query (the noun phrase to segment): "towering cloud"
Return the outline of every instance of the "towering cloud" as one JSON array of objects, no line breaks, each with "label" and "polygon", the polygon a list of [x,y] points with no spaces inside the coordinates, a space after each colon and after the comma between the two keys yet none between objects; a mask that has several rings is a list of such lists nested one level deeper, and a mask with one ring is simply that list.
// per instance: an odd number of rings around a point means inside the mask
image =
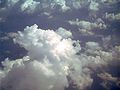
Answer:
[{"label": "towering cloud", "polygon": [[[14,37],[14,42],[19,44],[27,50],[28,50],[28,56],[24,57],[21,59],[20,59],[13,61],[6,60],[2,63],[4,67],[4,70],[1,70],[1,75],[0,79],[1,81],[1,85],[2,89],[7,90],[35,90],[33,89],[40,90],[62,90],[66,87],[68,86],[67,76],[70,74],[71,75],[75,75],[78,78],[81,72],[80,71],[81,66],[78,57],[76,57],[76,53],[79,51],[80,47],[80,46],[77,41],[73,41],[69,38],[70,39],[64,39],[64,38],[53,31],[51,30],[46,30],[38,29],[38,27],[37,25],[33,25],[33,26],[25,28],[24,32],[18,32],[18,34],[15,39]],[[74,69],[74,73],[72,74],[72,73],[70,69]],[[70,76],[74,79],[75,77]],[[74,43],[75,47],[73,45]]]},{"label": "towering cloud", "polygon": [[[72,40],[72,39],[68,37],[72,35],[71,34],[70,32],[63,29],[63,28],[58,29],[56,32],[52,30],[45,30],[39,29],[37,25],[36,24],[32,26],[31,27],[27,26],[22,33],[20,30],[16,36],[15,34],[14,42],[19,44],[20,46],[25,48],[28,52],[28,55],[23,57],[23,58],[10,61],[7,58],[6,60],[2,62],[2,64],[4,68],[0,70],[0,85],[2,89],[3,90],[64,90],[64,88],[69,86],[70,85],[75,85],[81,90],[90,87],[93,81],[93,78],[92,80],[91,75],[93,68],[95,71],[98,67],[100,68],[104,65],[106,66],[112,59],[112,53],[110,52],[106,52],[101,49],[98,43],[94,42],[87,42],[86,45],[86,52],[81,54],[78,54],[81,49],[81,47],[79,43],[79,41]],[[86,54],[87,50],[88,48],[90,54],[88,55]],[[61,29],[65,32],[64,33],[59,31]]]}]

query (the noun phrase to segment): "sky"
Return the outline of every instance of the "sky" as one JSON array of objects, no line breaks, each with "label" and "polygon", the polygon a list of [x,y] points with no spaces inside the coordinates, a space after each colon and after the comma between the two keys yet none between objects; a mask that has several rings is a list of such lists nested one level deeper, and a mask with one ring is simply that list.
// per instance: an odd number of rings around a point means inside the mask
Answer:
[{"label": "sky", "polygon": [[120,30],[120,0],[59,0],[0,0],[0,90],[120,90],[120,64]]}]

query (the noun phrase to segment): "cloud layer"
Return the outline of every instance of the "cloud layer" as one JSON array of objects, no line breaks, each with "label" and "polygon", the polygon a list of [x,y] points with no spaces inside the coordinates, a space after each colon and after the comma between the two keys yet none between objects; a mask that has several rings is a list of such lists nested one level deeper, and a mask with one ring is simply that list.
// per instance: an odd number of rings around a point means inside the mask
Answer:
[{"label": "cloud layer", "polygon": [[[3,90],[63,90],[71,84],[74,85],[74,84],[81,90],[82,90],[91,86],[93,81],[92,76],[91,78],[92,70],[96,70],[99,66],[100,69],[103,66],[107,66],[110,61],[113,60],[112,52],[106,52],[102,50],[98,43],[94,42],[87,42],[86,45],[86,52],[81,54],[76,54],[80,52],[81,48],[79,41],[72,40],[72,39],[67,36],[72,36],[70,32],[64,30],[64,33],[59,32],[59,30],[55,32],[56,31],[50,30],[45,30],[39,29],[37,25],[36,24],[32,26],[31,27],[27,26],[22,33],[20,30],[14,39],[14,42],[19,44],[20,46],[25,48],[28,52],[28,55],[20,59],[18,59],[11,61],[8,59],[2,62],[2,64],[4,68],[0,70],[0,85],[2,89]],[[86,54],[88,53],[89,55]]]},{"label": "cloud layer", "polygon": [[[116,70],[119,73],[116,68],[119,68],[120,56],[119,24],[120,17],[119,6],[119,0],[59,0],[0,0],[0,58],[2,61],[1,57],[5,56],[6,59],[0,64],[0,89],[3,90],[77,90],[89,90],[92,86],[98,89],[96,84],[96,76],[99,83],[97,84],[106,89],[111,89],[112,86],[120,88],[119,81],[120,83],[119,76],[115,72]],[[14,52],[12,56],[16,59],[8,59],[6,53],[11,54],[14,50],[18,53],[22,54],[20,58],[14,56],[18,56]],[[20,48],[24,48],[27,52],[27,54],[18,50]],[[15,44],[19,47],[14,48]],[[5,49],[10,47],[10,50]],[[16,33],[17,30],[21,30]],[[115,71],[111,70],[115,68]],[[14,44],[12,41],[13,38]]]},{"label": "cloud layer", "polygon": [[41,11],[45,10],[45,11],[58,9],[59,11],[59,9],[63,11],[65,11],[71,9],[79,9],[85,7],[92,11],[98,11],[101,7],[102,6],[105,4],[109,4],[107,5],[113,4],[119,2],[118,0],[100,0],[102,1],[96,0],[71,0],[73,1],[65,0],[46,0],[48,1],[44,0],[7,0],[3,1],[1,0],[1,2],[0,2],[2,6],[2,7],[7,9],[12,8],[14,7],[19,9],[20,11],[28,13],[32,13],[38,11],[36,10]]}]

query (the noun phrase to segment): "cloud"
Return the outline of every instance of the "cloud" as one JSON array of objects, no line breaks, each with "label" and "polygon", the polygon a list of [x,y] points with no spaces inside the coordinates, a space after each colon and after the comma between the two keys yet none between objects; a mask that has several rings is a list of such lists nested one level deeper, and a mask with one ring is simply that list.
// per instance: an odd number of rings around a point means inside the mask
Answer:
[{"label": "cloud", "polygon": [[97,75],[99,76],[99,77],[104,80],[115,82],[117,81],[117,78],[111,76],[111,74],[107,73],[102,73]]},{"label": "cloud", "polygon": [[[67,76],[69,75],[74,82],[79,85],[80,82],[80,88],[84,88],[83,85],[87,81],[89,81],[89,82],[86,86],[86,87],[90,85],[91,85],[92,81],[89,74],[88,76],[87,74],[88,78],[84,77],[87,76],[83,73],[80,73],[83,71],[79,71],[81,68],[80,64],[81,64],[78,57],[76,57],[76,53],[79,51],[80,47],[78,41],[72,41],[70,38],[66,39],[62,38],[62,37],[52,30],[46,30],[38,29],[38,25],[34,25],[30,27],[27,26],[24,30],[24,32],[21,32],[19,31],[15,39],[14,37],[14,42],[17,43],[23,47],[27,50],[28,50],[28,56],[18,59],[14,61],[5,60],[2,64],[4,66],[4,70],[1,72],[4,72],[5,75],[3,79],[2,77],[1,83],[1,87],[6,90],[16,90],[17,87],[17,90],[34,90],[32,89],[41,90],[64,90],[64,88],[68,86]],[[81,79],[84,78],[86,78],[86,81],[85,81]],[[82,81],[78,82],[80,78]],[[20,81],[17,83],[15,82]],[[74,44],[75,46],[72,45]]]},{"label": "cloud", "polygon": [[115,14],[113,13],[106,13],[105,16],[105,18],[111,21],[116,20],[120,20],[120,13]]},{"label": "cloud", "polygon": [[[19,36],[14,39],[15,43],[19,43],[21,45],[27,50],[28,50],[30,55],[32,54],[32,56],[34,56],[33,54],[35,54],[35,58],[37,53],[40,54],[37,56],[41,55],[41,57],[43,56],[44,58],[44,53],[47,53],[49,57],[54,56],[51,54],[56,53],[61,55],[64,54],[62,55],[67,54],[65,56],[70,55],[66,53],[68,53],[70,50],[71,52],[71,54],[75,54],[77,52],[73,49],[76,48],[72,46],[73,42],[70,38],[68,39],[62,39],[62,36],[61,36],[57,34],[52,30],[48,30],[36,29],[39,27],[36,25],[34,25],[30,27],[26,27],[24,31],[24,33],[20,32],[17,32],[20,34],[18,34]],[[63,51],[65,53],[60,53]],[[64,47],[64,43],[66,44]],[[41,50],[41,51],[39,50],[40,48]],[[44,48],[46,49],[41,49]],[[61,48],[60,50],[58,49]],[[34,48],[31,48],[32,47]]]},{"label": "cloud", "polygon": [[117,0],[101,0],[102,3],[110,5],[120,2]]},{"label": "cloud", "polygon": [[[107,2],[110,3],[109,1],[105,1],[101,0],[103,1],[93,0],[71,0],[73,1],[65,0],[51,0],[53,1],[49,0],[45,1],[39,0],[23,0],[25,1],[17,0],[5,0],[7,1],[1,3],[4,3],[3,7],[8,8],[6,9],[12,8],[14,7],[18,9],[22,12],[29,13],[33,13],[37,11],[46,11],[50,10],[49,11],[57,9],[64,12],[70,9],[79,9],[85,7],[89,10],[92,11],[98,11],[99,9],[103,4],[103,3]],[[117,2],[116,0],[115,2]]]},{"label": "cloud", "polygon": [[17,8],[18,10],[19,11],[23,13],[32,14],[36,12],[45,11],[43,10],[48,11],[48,9],[51,10],[53,10],[59,6],[61,7],[59,8],[63,11],[65,11],[69,9],[70,8],[66,6],[65,3],[67,1],[63,0],[56,0],[58,1],[54,0],[54,1],[49,0],[45,1],[39,0],[7,0],[4,2],[0,2],[5,4],[2,6],[7,9],[9,12],[10,9],[14,9]]},{"label": "cloud", "polygon": [[[104,73],[102,73],[98,74],[98,77],[103,80],[102,81],[101,85],[106,89],[111,89],[111,86],[116,87],[117,87],[117,86],[120,81],[118,78],[119,77],[114,77],[110,74],[106,72]],[[118,87],[120,87],[119,85]]]},{"label": "cloud", "polygon": [[[4,67],[5,66],[7,67],[3,69],[8,72],[5,73],[8,73],[5,77],[5,78],[2,79],[2,83],[1,85],[2,89],[7,90],[34,90],[32,89],[41,90],[64,90],[65,85],[67,85],[67,81],[65,76],[64,78],[64,74],[61,72],[58,73],[56,70],[56,72],[51,69],[52,65],[47,64],[47,62],[42,63],[36,60],[32,61],[29,60],[29,57],[25,56],[27,57],[24,57],[24,58],[13,61],[8,61],[8,60],[3,63]],[[9,72],[8,71],[9,70]]]},{"label": "cloud", "polygon": [[[0,41],[3,41],[8,40],[14,38],[17,34],[13,32],[7,33],[0,32],[2,33],[0,33],[1,37],[0,35]],[[4,34],[4,36],[1,35]]]},{"label": "cloud", "polygon": [[64,38],[68,38],[72,37],[72,33],[69,31],[68,31],[65,29],[61,27],[57,29],[56,32],[57,33]]},{"label": "cloud", "polygon": [[74,21],[70,21],[68,22],[72,25],[76,25],[82,29],[91,30],[93,30],[95,28],[101,29],[105,29],[106,27],[106,26],[103,20],[99,18],[94,22],[91,22],[77,19]]},{"label": "cloud", "polygon": [[[18,31],[18,33],[14,33],[14,32],[2,34],[0,37],[0,41],[9,40],[13,38],[14,43],[19,44],[19,46],[24,48],[28,51],[27,55],[22,58],[14,60],[7,59],[1,63],[0,70],[0,87],[3,90],[64,90],[65,87],[75,87],[80,89],[78,90],[85,90],[91,87],[92,83],[94,83],[94,77],[91,75],[96,75],[103,81],[102,85],[108,87],[107,85],[115,84],[119,86],[119,79],[110,73],[107,73],[106,68],[114,68],[108,65],[115,66],[114,63],[119,62],[120,58],[120,51],[119,40],[116,40],[114,36],[110,33],[112,28],[109,28],[110,23],[116,21],[120,21],[120,15],[115,8],[111,7],[117,6],[119,2],[118,0],[58,0],[0,0],[0,24],[4,26],[2,26],[4,33],[9,29],[10,30],[20,29],[28,24],[29,25],[33,23],[37,23],[44,28],[55,28],[55,30],[45,30],[38,28],[38,25],[28,26],[22,31]],[[4,49],[1,51],[11,54],[8,50],[4,51]],[[16,24],[16,21],[20,21],[19,24]],[[8,23],[12,21],[12,26]],[[71,29],[69,30],[62,27],[64,27]],[[24,16],[25,20],[21,20]],[[72,40],[76,38],[80,40]],[[42,19],[46,21],[41,22]],[[1,55],[0,59],[2,57],[2,53]],[[114,30],[111,31],[114,33]]]},{"label": "cloud", "polygon": [[91,1],[89,7],[90,10],[97,11],[99,10],[99,3],[95,2],[96,1]]},{"label": "cloud", "polygon": [[77,20],[71,20],[67,22],[71,25],[73,25],[78,26],[79,30],[80,33],[84,35],[84,34],[89,35],[94,35],[94,31],[92,30],[105,30],[107,27],[103,20],[100,18],[98,18],[95,22],[91,22],[83,20],[75,19]]},{"label": "cloud", "polygon": [[[93,79],[91,75],[94,69],[95,71],[98,67],[102,69],[103,66],[108,66],[109,62],[113,60],[113,56],[112,52],[109,52],[102,50],[101,46],[96,42],[87,42],[85,47],[86,51],[83,53],[77,54],[79,53],[81,49],[80,42],[79,40],[73,40],[70,38],[72,33],[62,28],[60,28],[56,31],[39,29],[37,25],[35,24],[32,26],[28,26],[23,30],[25,31],[18,31],[18,33],[10,36],[14,36],[14,42],[25,48],[28,52],[27,56],[24,56],[24,57],[20,59],[12,60],[7,59],[1,63],[4,68],[0,70],[0,85],[2,89],[7,90],[35,90],[64,90],[64,88],[69,86],[71,83],[81,90],[88,88],[92,85],[93,81]],[[88,55],[88,51],[89,49],[89,53]]]},{"label": "cloud", "polygon": [[12,6],[13,6],[19,2],[21,0],[6,0],[7,6],[11,7]]},{"label": "cloud", "polygon": [[87,42],[86,45],[87,50],[88,49],[95,50],[100,50],[101,48],[97,42]]},{"label": "cloud", "polygon": [[40,3],[41,2],[37,2],[33,0],[26,0],[25,2],[21,4],[21,8],[20,6],[22,12],[32,13],[36,11],[38,6]]}]

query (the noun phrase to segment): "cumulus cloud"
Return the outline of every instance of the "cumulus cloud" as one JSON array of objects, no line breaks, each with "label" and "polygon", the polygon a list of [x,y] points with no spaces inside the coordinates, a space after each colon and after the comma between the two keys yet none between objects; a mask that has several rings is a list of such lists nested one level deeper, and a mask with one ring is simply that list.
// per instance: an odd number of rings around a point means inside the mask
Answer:
[{"label": "cumulus cloud", "polygon": [[90,10],[97,11],[99,10],[99,3],[95,2],[96,1],[91,1],[89,7]]},{"label": "cumulus cloud", "polygon": [[70,21],[68,22],[72,25],[76,25],[83,29],[90,30],[95,29],[93,28],[105,29],[106,27],[106,26],[103,20],[99,18],[94,22],[84,21],[85,20],[82,21],[78,19],[77,19],[74,21]]},{"label": "cumulus cloud", "polygon": [[72,37],[72,33],[69,31],[68,31],[65,29],[61,27],[57,29],[56,32],[57,33],[63,37],[64,38],[68,38]]},{"label": "cumulus cloud", "polygon": [[[118,0],[59,0],[0,0],[0,24],[3,25],[3,31],[4,29],[4,24],[6,25],[8,24],[6,20],[12,20],[11,13],[15,15],[17,19],[17,15],[21,17],[27,17],[25,24],[32,25],[30,24],[36,22],[42,25],[39,25],[44,27],[42,22],[39,23],[40,17],[45,18],[45,27],[50,28],[58,28],[54,30],[45,30],[38,28],[38,25],[27,26],[23,31],[18,31],[18,33],[11,32],[4,35],[1,34],[0,38],[0,42],[6,40],[14,38],[13,42],[17,44],[27,50],[27,55],[19,59],[11,60],[8,58],[1,62],[0,73],[0,89],[5,90],[66,90],[65,87],[75,87],[80,90],[86,90],[91,87],[92,83],[94,83],[94,77],[91,75],[97,75],[102,81],[101,85],[105,88],[109,89],[109,85],[114,84],[119,87],[119,78],[111,74],[106,72],[105,70],[112,63],[112,65],[120,60],[120,46],[115,44],[113,46],[114,38],[112,35],[107,35],[111,33],[104,30],[108,30],[107,24],[109,26],[108,20],[113,21],[120,20],[119,12],[117,13],[106,13],[105,16],[103,12],[109,12],[109,6],[118,2]],[[86,16],[84,17],[77,15],[76,11],[81,11],[85,9]],[[73,13],[75,9],[75,14],[73,14],[69,18],[69,14]],[[47,27],[46,22],[49,22],[50,27]],[[52,27],[53,22],[57,23],[58,26],[54,25]],[[20,21],[21,27],[25,25]],[[68,30],[61,27],[66,27],[71,30]],[[97,42],[98,37],[101,40]],[[10,53],[8,50],[4,52]],[[14,22],[19,21],[19,18]],[[16,10],[15,14],[12,12]],[[74,30],[77,29],[78,33]],[[101,35],[102,32],[105,35]],[[77,38],[78,40],[72,40]],[[60,13],[55,13],[58,11]],[[33,13],[33,18],[31,17]],[[114,7],[113,10],[114,12]],[[65,19],[64,17],[65,14]],[[75,38],[74,37],[75,34]]]},{"label": "cumulus cloud", "polygon": [[114,77],[110,74],[106,72],[104,73],[102,73],[98,74],[98,77],[103,80],[102,81],[101,85],[106,89],[111,89],[111,87],[112,85],[117,86],[117,84],[119,88],[120,86],[118,84],[120,81],[118,77]]},{"label": "cumulus cloud", "polygon": [[[15,7],[22,11],[22,12],[31,13],[32,13],[38,10],[39,11],[43,10],[42,11],[46,10],[45,11],[58,9],[58,10],[60,9],[62,11],[66,11],[70,9],[79,9],[85,7],[89,9],[91,12],[91,10],[94,11],[98,11],[100,7],[102,7],[103,4],[107,2],[110,3],[114,1],[115,2],[117,2],[117,0],[110,0],[112,1],[106,0],[100,0],[102,1],[96,0],[71,0],[73,1],[67,0],[46,0],[48,1],[44,0],[23,0],[25,1],[21,0],[6,0],[5,2],[1,1],[3,4],[4,2],[4,7],[9,8],[7,9],[14,7]],[[37,7],[39,8],[36,8]]]},{"label": "cumulus cloud", "polygon": [[[67,82],[66,78],[62,72],[56,72],[56,73],[51,69],[49,68],[53,65],[48,65],[50,64],[46,62],[42,63],[36,60],[32,61],[30,61],[29,57],[25,56],[27,57],[24,57],[24,58],[13,61],[8,61],[8,60],[3,63],[4,67],[5,65],[4,71],[6,71],[7,75],[2,79],[1,88],[5,90],[35,90],[33,89],[40,90],[64,90],[64,87],[67,86]],[[61,80],[63,81],[60,81]]]},{"label": "cumulus cloud", "polygon": [[[5,33],[1,32],[0,35],[0,41],[3,41],[8,40],[14,38],[17,34],[13,32],[7,33]],[[3,37],[2,34],[5,34]]]},{"label": "cumulus cloud", "polygon": [[[18,32],[18,34],[14,40],[15,43],[19,43],[22,46],[27,50],[28,50],[28,56],[21,58],[23,59],[18,59],[14,61],[5,60],[2,64],[4,66],[4,70],[2,71],[5,75],[3,79],[1,75],[1,85],[2,89],[9,90],[34,90],[32,89],[41,90],[64,90],[64,88],[68,86],[67,76],[66,78],[66,76],[70,74],[72,79],[77,82],[75,76],[73,79],[73,75],[77,76],[78,78],[81,72],[79,71],[81,67],[81,66],[78,65],[78,62],[80,65],[80,62],[78,58],[76,56],[77,51],[76,48],[80,48],[80,44],[79,47],[77,42],[77,46],[76,43],[76,41],[72,41],[69,37],[69,39],[64,39],[64,38],[53,31],[51,30],[46,30],[38,29],[38,27],[37,25],[33,25],[33,26],[25,28],[24,32]],[[71,72],[70,68],[72,68],[74,69],[74,73]],[[74,48],[73,44],[75,44],[76,45]],[[81,75],[80,79],[82,77]],[[18,82],[18,83],[15,82],[19,81]],[[9,82],[12,81],[11,83]]]},{"label": "cumulus cloud", "polygon": [[105,18],[111,21],[116,20],[120,20],[120,13],[115,14],[113,13],[106,13],[105,16]]},{"label": "cumulus cloud", "polygon": [[119,0],[101,0],[102,3],[110,5],[114,4],[119,2]]},{"label": "cumulus cloud", "polygon": [[87,41],[86,46],[87,49],[96,50],[100,50],[100,48],[101,48],[97,42],[88,42]]},{"label": "cumulus cloud", "polygon": [[100,73],[102,74],[98,74],[98,75],[101,79],[109,81],[113,81],[113,82],[117,81],[117,78],[111,76],[111,74],[107,73]]},{"label": "cumulus cloud", "polygon": [[98,18],[95,22],[91,22],[83,20],[75,19],[77,20],[71,20],[67,22],[71,25],[75,25],[78,26],[80,32],[83,34],[93,35],[94,34],[93,30],[97,29],[101,30],[105,30],[107,27],[103,20],[100,18]]},{"label": "cumulus cloud", "polygon": [[6,5],[10,7],[13,6],[19,2],[21,0],[8,0],[4,1],[8,4]]},{"label": "cumulus cloud", "polygon": [[67,7],[65,3],[67,2],[64,0],[52,0],[54,1],[49,0],[45,1],[47,0],[7,0],[5,1],[1,1],[0,3],[5,4],[2,6],[8,10],[8,11],[13,8],[17,8],[18,10],[18,11],[26,13],[31,14],[37,11],[37,12],[40,11],[38,12],[43,11],[45,11],[43,10],[48,11],[49,8],[50,11],[55,9],[56,8],[60,6],[60,9],[63,11],[65,11],[69,9],[69,7]]},{"label": "cumulus cloud", "polygon": [[112,52],[109,52],[103,51],[99,44],[96,42],[86,42],[86,52],[79,54],[77,53],[79,53],[81,49],[80,42],[79,40],[73,40],[71,39],[72,33],[68,31],[63,28],[59,28],[59,29],[55,31],[51,30],[47,30],[39,29],[37,25],[36,24],[32,26],[28,26],[23,30],[25,31],[18,31],[18,33],[10,36],[14,36],[14,42],[25,48],[28,52],[27,56],[24,56],[24,57],[20,59],[12,60],[7,59],[1,63],[3,67],[4,68],[0,69],[0,85],[3,90],[63,90],[70,85],[73,84],[78,88],[81,90],[83,90],[90,87],[91,86],[93,82],[93,78],[91,76],[92,70],[96,70],[98,67],[102,69],[102,65],[107,66],[109,62],[113,60],[112,58],[113,58]]},{"label": "cumulus cloud", "polygon": [[37,6],[41,3],[39,2],[37,2],[33,0],[26,0],[23,4],[22,2],[20,9],[21,7],[21,11],[29,13],[32,13],[37,10]]}]

